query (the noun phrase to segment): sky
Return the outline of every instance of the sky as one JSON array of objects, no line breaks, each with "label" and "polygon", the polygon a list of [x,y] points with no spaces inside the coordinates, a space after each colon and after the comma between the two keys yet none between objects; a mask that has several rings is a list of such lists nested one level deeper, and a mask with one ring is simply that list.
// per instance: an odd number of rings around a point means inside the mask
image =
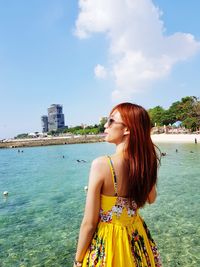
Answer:
[{"label": "sky", "polygon": [[158,0],[32,0],[6,1],[0,0],[0,139],[10,138],[22,133],[41,131],[41,115],[47,115],[47,108],[52,104],[62,104],[65,117],[65,124],[69,126],[84,124],[88,125],[98,123],[100,118],[108,115],[112,107],[120,102],[129,101],[143,106],[147,109],[159,105],[166,109],[174,102],[186,96],[200,96],[200,33],[199,0],[178,0],[174,1]]}]

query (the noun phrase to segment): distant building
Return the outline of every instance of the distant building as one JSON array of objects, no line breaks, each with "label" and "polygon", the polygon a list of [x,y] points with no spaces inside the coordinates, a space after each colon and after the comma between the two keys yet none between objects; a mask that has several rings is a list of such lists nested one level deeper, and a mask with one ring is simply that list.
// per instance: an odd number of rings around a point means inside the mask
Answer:
[{"label": "distant building", "polygon": [[48,131],[48,116],[44,115],[42,116],[41,117],[42,132],[44,133],[47,133]]},{"label": "distant building", "polygon": [[61,128],[65,128],[64,115],[62,112],[62,105],[56,104],[52,104],[48,109],[48,131],[55,131]]}]

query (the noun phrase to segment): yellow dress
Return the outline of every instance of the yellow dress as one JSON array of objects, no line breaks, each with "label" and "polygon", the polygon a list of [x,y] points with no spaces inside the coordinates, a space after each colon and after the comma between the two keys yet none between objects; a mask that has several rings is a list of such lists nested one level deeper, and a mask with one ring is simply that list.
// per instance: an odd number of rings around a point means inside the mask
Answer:
[{"label": "yellow dress", "polygon": [[115,192],[116,196],[111,196],[101,195],[101,205],[98,225],[90,245],[85,255],[83,262],[83,267],[161,267],[160,255],[159,254],[155,243],[143,219],[140,217],[136,203],[132,200],[132,205],[128,204],[128,199],[117,195],[117,184],[116,177],[111,159],[108,157],[111,169]]}]

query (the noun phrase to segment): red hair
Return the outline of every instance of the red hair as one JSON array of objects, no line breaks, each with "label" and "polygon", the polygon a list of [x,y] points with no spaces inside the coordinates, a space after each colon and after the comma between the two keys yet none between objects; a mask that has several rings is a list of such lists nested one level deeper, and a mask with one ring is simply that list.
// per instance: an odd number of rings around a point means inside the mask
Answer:
[{"label": "red hair", "polygon": [[138,105],[130,103],[121,103],[116,106],[112,109],[111,114],[116,110],[119,112],[125,125],[126,125],[130,133],[128,136],[128,140],[127,145],[124,151],[125,160],[128,166],[129,174],[127,178],[127,188],[128,198],[135,201],[138,207],[142,207],[146,202],[149,194],[153,187],[157,181],[157,174],[158,164],[160,160],[156,152],[155,146],[152,141],[150,136],[151,132],[151,125],[150,118],[147,111],[142,107]]}]

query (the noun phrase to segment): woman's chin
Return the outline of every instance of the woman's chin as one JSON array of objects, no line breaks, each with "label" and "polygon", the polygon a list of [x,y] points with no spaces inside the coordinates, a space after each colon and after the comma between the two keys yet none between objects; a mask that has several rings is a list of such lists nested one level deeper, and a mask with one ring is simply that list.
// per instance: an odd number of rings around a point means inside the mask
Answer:
[{"label": "woman's chin", "polygon": [[107,133],[104,137],[104,139],[107,143],[108,141],[108,137]]},{"label": "woman's chin", "polygon": [[108,135],[107,134],[104,139],[106,142],[111,143],[115,143],[113,139],[112,141],[111,137],[110,139]]},{"label": "woman's chin", "polygon": [[104,139],[106,142],[110,142],[110,139],[107,133],[104,138]]}]

